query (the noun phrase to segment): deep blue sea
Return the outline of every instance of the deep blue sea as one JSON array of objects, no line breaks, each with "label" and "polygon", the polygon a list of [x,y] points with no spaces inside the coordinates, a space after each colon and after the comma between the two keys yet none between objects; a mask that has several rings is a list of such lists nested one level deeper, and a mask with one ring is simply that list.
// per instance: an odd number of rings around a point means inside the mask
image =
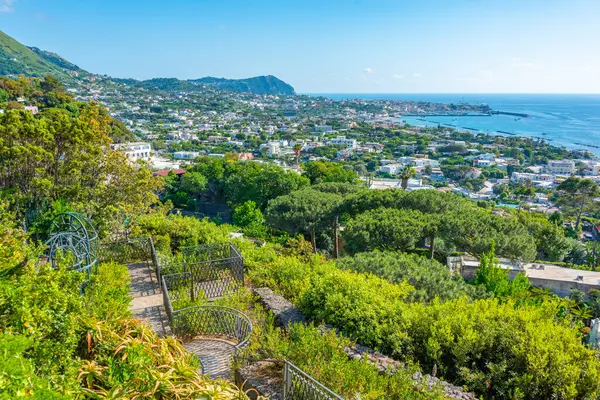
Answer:
[{"label": "deep blue sea", "polygon": [[507,135],[496,131],[503,131],[522,136],[541,138],[556,146],[564,146],[569,148],[586,149],[600,155],[600,148],[587,147],[583,145],[600,146],[600,94],[310,94],[314,96],[324,96],[337,100],[358,98],[368,100],[406,100],[451,103],[464,102],[474,104],[487,103],[493,110],[526,113],[532,117],[526,118],[518,118],[513,116],[497,115],[486,117],[437,117],[415,118],[408,117],[403,120],[413,125],[437,125],[437,123],[454,125],[458,128],[473,128],[477,131],[498,135]]}]

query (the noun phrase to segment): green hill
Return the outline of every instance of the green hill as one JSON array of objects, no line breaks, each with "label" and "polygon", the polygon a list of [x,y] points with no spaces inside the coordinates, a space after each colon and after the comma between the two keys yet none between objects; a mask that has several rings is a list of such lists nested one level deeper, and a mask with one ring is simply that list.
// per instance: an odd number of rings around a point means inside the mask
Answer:
[{"label": "green hill", "polygon": [[113,81],[133,86],[151,90],[153,89],[169,91],[203,91],[207,86],[230,91],[257,94],[294,95],[295,93],[294,88],[285,82],[273,76],[261,76],[243,79],[227,79],[223,78],[207,77],[191,80],[181,80],[174,78],[156,78],[140,81],[133,79],[124,79],[112,78]]},{"label": "green hill", "polygon": [[239,92],[250,92],[256,94],[270,94],[293,95],[295,94],[294,88],[290,85],[272,75],[261,76],[244,79],[231,79],[208,77],[192,80],[190,82],[198,83],[213,86],[221,89]]},{"label": "green hill", "polygon": [[58,55],[58,54],[43,50],[36,47],[27,47],[41,58],[60,68],[64,70],[75,72],[86,75],[89,73],[78,66],[72,63]]},{"label": "green hill", "polygon": [[20,43],[0,30],[0,75],[17,75],[21,74],[33,77],[42,77],[46,75],[52,75],[58,78],[66,79],[70,77],[70,71],[85,72],[75,65],[65,60],[56,54],[44,51],[37,48],[30,48]]},{"label": "green hill", "polygon": [[[69,80],[75,75],[80,76],[87,76],[91,74],[54,53],[37,48],[25,46],[0,30],[0,75],[14,76],[22,74],[31,77],[42,77],[48,75],[52,75],[64,81]],[[130,79],[112,79],[116,82],[138,87],[171,91],[176,90],[201,91],[208,87],[212,87],[224,90],[257,94],[295,95],[294,87],[271,75],[241,79],[231,79],[208,77],[191,80],[181,80],[174,78],[157,78],[141,81]]]}]

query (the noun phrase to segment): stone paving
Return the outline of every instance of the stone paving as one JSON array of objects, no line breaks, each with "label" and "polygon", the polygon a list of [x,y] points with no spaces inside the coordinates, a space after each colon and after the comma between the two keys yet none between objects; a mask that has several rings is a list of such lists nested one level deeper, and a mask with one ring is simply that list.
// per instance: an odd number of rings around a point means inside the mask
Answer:
[{"label": "stone paving", "polygon": [[[131,279],[131,288],[130,293],[132,300],[130,307],[135,317],[150,325],[159,336],[165,336],[171,334],[168,317],[165,310],[162,291],[153,270],[145,263],[134,263],[128,265],[129,274]],[[202,338],[185,342],[184,346],[188,351],[197,355],[204,367],[204,373],[213,377],[219,377],[229,379],[231,374],[231,363],[234,350],[234,345],[223,340]]]},{"label": "stone paving", "polygon": [[203,338],[184,342],[184,347],[190,352],[195,354],[201,361],[204,369],[204,373],[209,375],[213,378],[218,378],[231,379],[231,365],[235,349],[234,345],[226,341],[217,339],[205,339]]},{"label": "stone paving", "polygon": [[162,292],[153,271],[148,267],[147,263],[136,263],[127,265],[131,280],[131,288],[130,293],[132,300],[130,307],[135,317],[150,325],[159,336],[164,336],[170,333],[169,321],[164,308]]}]

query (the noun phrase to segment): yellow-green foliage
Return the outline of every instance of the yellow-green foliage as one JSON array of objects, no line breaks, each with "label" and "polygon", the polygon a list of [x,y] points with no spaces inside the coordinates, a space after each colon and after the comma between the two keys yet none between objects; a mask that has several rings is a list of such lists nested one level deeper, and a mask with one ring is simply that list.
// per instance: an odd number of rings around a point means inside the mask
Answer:
[{"label": "yellow-green foliage", "polygon": [[287,333],[277,328],[269,327],[265,329],[261,339],[261,344],[268,357],[289,360],[334,391],[347,399],[361,399],[365,400],[386,399],[440,399],[444,398],[439,388],[430,389],[420,381],[411,379],[418,368],[408,364],[393,373],[387,374],[380,373],[376,367],[360,359],[349,359],[344,349],[353,344],[350,340],[339,336],[333,331],[324,332],[315,326],[306,326],[302,324],[294,324],[289,328]]},{"label": "yellow-green foliage", "polygon": [[[174,338],[160,339],[149,327],[130,317],[129,275],[125,266],[115,263],[101,264],[82,295],[83,274],[62,268],[54,269],[47,263],[39,263],[34,250],[25,242],[26,236],[15,227],[14,221],[4,217],[0,222],[0,254],[11,255],[0,261],[4,274],[0,279],[0,386],[0,399],[27,397],[39,399],[58,399],[105,398],[134,399],[149,398],[172,399],[194,398],[203,399],[245,399],[245,395],[225,381],[215,381],[199,374],[196,359],[185,353],[181,344]],[[12,239],[8,240],[4,234],[11,234]]]},{"label": "yellow-green foliage", "polygon": [[442,376],[452,381],[464,384],[476,392],[493,394],[497,398],[512,398],[520,394],[527,398],[583,398],[597,392],[600,381],[600,365],[593,351],[585,348],[577,331],[566,322],[555,321],[556,310],[554,303],[546,303],[539,307],[517,307],[514,302],[500,303],[494,299],[471,301],[464,297],[444,303],[436,303],[431,305],[411,304],[405,307],[402,316],[404,327],[409,339],[402,349],[429,368],[436,363]]},{"label": "yellow-green foliage", "polygon": [[140,217],[134,230],[134,233],[140,236],[150,236],[154,239],[157,250],[164,252],[169,251],[171,247],[175,249],[181,247],[209,243],[224,242],[229,240],[228,229],[225,227],[220,227],[206,219],[202,220],[194,218],[188,218],[178,215],[173,215],[165,216],[161,214],[151,214]]},{"label": "yellow-green foliage", "polygon": [[111,262],[98,265],[97,274],[92,275],[91,285],[86,289],[86,307],[89,315],[93,315],[101,319],[114,318],[120,318],[130,316],[129,304],[131,299],[129,292],[129,285],[130,279],[127,267],[121,264]]},{"label": "yellow-green foliage", "polygon": [[267,285],[286,296],[300,306],[304,313],[318,321],[331,324],[350,337],[364,344],[373,346],[402,360],[418,362],[427,373],[436,367],[439,376],[453,383],[465,386],[479,395],[491,398],[514,398],[535,399],[550,398],[573,399],[592,398],[600,392],[600,362],[596,354],[582,344],[582,336],[570,318],[558,318],[559,300],[548,298],[528,306],[508,297],[501,302],[495,299],[473,300],[463,296],[442,303],[436,300],[429,304],[407,302],[406,298],[413,289],[407,283],[393,284],[369,274],[341,271],[329,262],[320,262],[318,257],[306,262],[295,257],[275,254],[274,248],[244,251],[250,275],[256,285]]},{"label": "yellow-green foliage", "polygon": [[130,319],[124,320],[111,322],[92,320],[86,321],[87,335],[82,351],[84,359],[78,377],[84,394],[92,398],[128,398],[184,399],[188,398],[223,400],[244,398],[243,394],[226,381],[214,380],[200,373],[196,358],[185,351],[180,342],[172,337],[160,338],[147,326]]},{"label": "yellow-green foliage", "polygon": [[303,311],[311,317],[319,321],[325,321],[339,328],[344,333],[359,340],[366,345],[388,350],[390,349],[391,339],[397,340],[396,336],[400,333],[397,316],[401,314],[404,301],[413,288],[408,284],[404,282],[398,285],[390,283],[374,275],[357,273],[337,269],[332,265],[330,269],[324,273],[313,275],[310,284],[300,301],[300,305]]}]

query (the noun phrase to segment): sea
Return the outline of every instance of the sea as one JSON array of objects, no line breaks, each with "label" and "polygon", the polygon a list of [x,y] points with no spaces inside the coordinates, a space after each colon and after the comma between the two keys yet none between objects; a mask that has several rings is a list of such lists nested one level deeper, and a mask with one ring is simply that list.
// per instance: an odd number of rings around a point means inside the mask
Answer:
[{"label": "sea", "polygon": [[555,146],[591,151],[600,157],[600,94],[367,94],[351,93],[337,94],[329,93],[327,94],[309,94],[313,96],[323,96],[337,100],[352,99],[377,100],[402,100],[453,103],[487,104],[494,110],[528,114],[530,117],[526,118],[504,115],[497,115],[481,117],[468,116],[464,117],[404,117],[403,120],[412,125],[425,126],[452,126],[458,129],[504,136],[515,135],[542,139]]}]

